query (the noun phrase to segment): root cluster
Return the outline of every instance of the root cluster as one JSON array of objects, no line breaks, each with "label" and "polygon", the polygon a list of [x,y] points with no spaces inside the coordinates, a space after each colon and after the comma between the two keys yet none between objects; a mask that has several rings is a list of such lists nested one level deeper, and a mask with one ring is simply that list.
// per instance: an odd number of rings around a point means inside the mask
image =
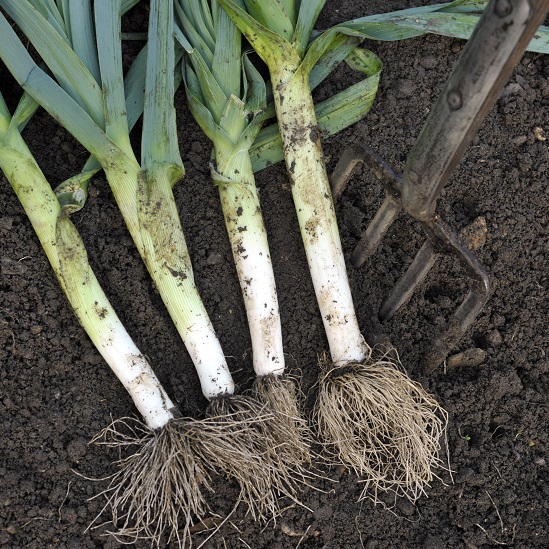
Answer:
[{"label": "root cluster", "polygon": [[258,401],[265,403],[274,414],[273,420],[270,424],[272,435],[275,440],[275,446],[279,455],[284,462],[299,467],[311,463],[311,453],[312,435],[307,422],[300,413],[295,385],[291,380],[278,375],[268,375],[266,376],[259,376],[255,378],[252,390]]},{"label": "root cluster", "polygon": [[114,422],[95,438],[93,442],[116,448],[129,447],[137,450],[117,463],[118,470],[109,479],[109,486],[100,495],[106,496],[107,502],[102,511],[110,511],[115,530],[109,532],[122,543],[133,543],[139,540],[147,540],[160,548],[163,536],[167,536],[167,543],[175,538],[181,547],[190,547],[190,530],[198,516],[202,517],[206,510],[202,489],[209,489],[207,469],[202,458],[195,450],[195,439],[207,435],[208,429],[204,423],[186,419],[174,419],[161,429],[153,430],[135,419],[125,418]]},{"label": "root cluster", "polygon": [[[265,521],[275,518],[281,513],[281,496],[298,503],[298,490],[312,478],[306,468],[311,462],[310,446],[311,438],[306,422],[300,415],[293,383],[277,376],[257,378],[250,395],[225,395],[211,401],[204,420],[179,418],[154,431],[136,420],[116,420],[95,439],[97,443],[117,448],[128,447],[135,452],[117,462],[118,469],[109,479],[109,485],[102,493],[108,500],[102,511],[110,510],[114,526],[113,535],[124,544],[143,539],[160,548],[175,539],[181,547],[190,547],[192,527],[209,511],[203,495],[210,487],[210,475],[221,474],[239,484],[239,501],[245,503],[253,519]],[[427,392],[390,361],[372,362],[353,364],[340,368],[325,368],[319,384],[319,393],[314,413],[316,426],[332,458],[352,469],[365,485],[361,498],[377,500],[380,492],[390,491],[415,501],[435,477],[433,469],[442,465],[439,455],[447,417],[446,413]]]},{"label": "root cluster", "polygon": [[378,501],[379,492],[393,491],[396,496],[403,496],[414,501],[423,493],[434,477],[433,469],[443,465],[440,458],[441,444],[448,416],[434,398],[429,395],[419,383],[413,381],[391,361],[371,362],[351,364],[344,367],[325,370],[319,385],[319,392],[314,413],[316,425],[320,435],[334,459],[352,469],[366,483],[360,499],[368,498]]},{"label": "root cluster", "polygon": [[122,543],[133,543],[139,540],[147,540],[157,547],[164,546],[175,539],[180,547],[190,547],[192,527],[209,511],[203,493],[210,490],[210,476],[220,474],[238,483],[240,490],[239,501],[244,502],[254,519],[264,521],[276,518],[281,513],[280,500],[285,496],[298,503],[299,484],[307,478],[304,466],[309,460],[308,446],[298,433],[304,433],[306,425],[292,406],[290,387],[282,383],[266,383],[263,392],[267,399],[278,397],[285,413],[272,411],[266,402],[262,402],[250,395],[225,395],[211,401],[205,419],[178,418],[172,420],[161,429],[153,430],[137,420],[127,418],[115,421],[94,439],[96,443],[120,449],[125,448],[134,452],[116,463],[117,471],[108,478],[109,486],[100,494],[108,499],[100,514],[109,510],[114,528],[110,533]]},{"label": "root cluster", "polygon": [[239,500],[246,504],[249,512],[255,520],[265,521],[278,517],[281,511],[280,498],[285,496],[298,503],[299,484],[304,482],[305,471],[290,445],[288,429],[278,416],[265,402],[261,402],[252,395],[228,395],[211,400],[207,413],[208,418],[224,425],[223,443],[216,441],[215,445],[208,447],[203,446],[202,452],[213,467],[238,483],[240,489]]}]

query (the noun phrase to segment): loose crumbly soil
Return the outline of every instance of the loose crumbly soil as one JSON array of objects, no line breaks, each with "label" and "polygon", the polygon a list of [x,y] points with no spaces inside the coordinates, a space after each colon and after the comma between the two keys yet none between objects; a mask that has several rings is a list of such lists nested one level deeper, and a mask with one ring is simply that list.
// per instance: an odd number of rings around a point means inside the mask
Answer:
[{"label": "loose crumbly soil", "polygon": [[[486,358],[478,365],[441,368],[425,377],[420,362],[434,336],[467,290],[468,279],[454,260],[442,260],[399,315],[381,326],[374,313],[422,242],[421,231],[405,217],[395,223],[377,253],[359,270],[348,268],[360,324],[370,342],[387,335],[397,348],[406,369],[440,400],[450,414],[448,441],[453,476],[445,472],[415,505],[401,499],[391,511],[367,502],[356,503],[363,487],[345,468],[324,470],[327,478],[302,494],[303,507],[291,506],[276,522],[263,526],[249,521],[240,510],[227,518],[236,489],[219,479],[211,503],[226,522],[202,547],[284,549],[294,548],[443,549],[506,546],[523,549],[549,547],[548,318],[549,255],[548,250],[549,143],[533,130],[541,126],[549,138],[549,57],[527,53],[452,178],[440,202],[439,211],[458,228],[483,215],[487,224],[487,242],[478,254],[491,275],[494,295],[456,350],[483,349]],[[90,439],[113,419],[136,413],[130,400],[74,318],[19,203],[3,177],[0,183],[0,441],[0,547],[19,549],[121,547],[117,541],[104,535],[109,526],[86,530],[102,506],[101,499],[91,499],[103,486],[90,479],[111,474],[117,454],[89,444]],[[191,362],[132,244],[103,176],[97,176],[86,210],[74,216],[99,279],[141,350],[150,358],[161,380],[184,414],[199,416],[206,407]],[[216,192],[209,178],[210,145],[190,119],[182,92],[177,93],[181,148],[188,175],[175,189],[199,287],[237,381],[246,388],[251,382],[251,352],[244,311]],[[399,170],[464,43],[455,39],[427,36],[398,43],[366,43],[384,62],[380,89],[372,110],[364,120],[324,144],[330,170],[345,147],[354,142],[367,142]],[[266,168],[257,178],[269,236],[281,306],[287,364],[305,392],[307,412],[314,398],[318,357],[328,349],[309,278],[284,166]],[[39,111],[24,133],[50,182],[56,183],[79,171],[87,155],[45,113]],[[347,259],[382,198],[380,188],[366,170],[358,169],[336,208]],[[418,5],[421,1],[390,0],[339,2],[328,1],[318,25],[323,28],[354,17]],[[315,94],[320,100],[353,82],[357,76],[344,66]],[[12,108],[18,95],[3,70],[2,84]],[[196,547],[212,532],[195,534]],[[131,21],[138,30],[144,21]]]}]

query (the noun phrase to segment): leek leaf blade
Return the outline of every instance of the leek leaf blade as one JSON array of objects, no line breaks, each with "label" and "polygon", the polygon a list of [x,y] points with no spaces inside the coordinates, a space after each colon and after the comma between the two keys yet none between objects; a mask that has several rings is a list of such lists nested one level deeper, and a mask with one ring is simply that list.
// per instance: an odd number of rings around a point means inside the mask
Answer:
[{"label": "leek leaf blade", "polygon": [[164,170],[172,186],[185,175],[184,168],[179,151],[174,103],[175,85],[174,81],[175,57],[173,31],[174,23],[173,2],[152,2],[149,23],[148,51],[147,56],[141,156],[141,166],[147,177],[159,177],[159,170]]},{"label": "leek leaf blade", "polygon": [[34,46],[55,76],[62,88],[79,104],[83,107],[98,125],[102,126],[104,118],[102,97],[99,85],[83,63],[76,55],[67,42],[33,6],[26,0],[1,0],[0,4],[12,18]]},{"label": "leek leaf blade", "polygon": [[235,23],[256,51],[267,63],[271,62],[274,64],[287,63],[293,66],[298,62],[298,58],[290,42],[280,35],[260,23],[239,6],[232,0],[218,0],[219,3]]}]

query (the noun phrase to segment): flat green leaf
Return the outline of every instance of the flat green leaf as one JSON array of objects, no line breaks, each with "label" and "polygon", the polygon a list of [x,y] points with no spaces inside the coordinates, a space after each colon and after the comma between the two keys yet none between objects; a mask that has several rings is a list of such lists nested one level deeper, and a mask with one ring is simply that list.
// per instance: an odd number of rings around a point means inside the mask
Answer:
[{"label": "flat green leaf", "polygon": [[176,39],[180,42],[184,49],[190,52],[193,48],[197,49],[202,57],[209,67],[211,67],[213,62],[215,46],[209,45],[195,28],[182,6],[183,2],[178,0],[175,5],[177,18],[178,18],[180,28],[176,27],[175,32]]},{"label": "flat green leaf", "polygon": [[220,12],[217,19],[215,51],[214,58],[211,68],[213,75],[227,98],[234,94],[237,98],[241,96],[241,33],[229,17],[225,11],[218,7]]},{"label": "flat green leaf", "polygon": [[136,57],[127,72],[124,78],[124,94],[126,101],[126,112],[128,128],[131,130],[143,113],[145,94],[145,85],[147,58],[148,49],[146,44]]},{"label": "flat green leaf", "polygon": [[220,147],[229,148],[232,146],[233,142],[229,137],[216,123],[209,109],[201,102],[201,92],[199,83],[193,70],[187,65],[185,69],[184,78],[188,104],[191,113],[207,137],[215,144],[217,143]]},{"label": "flat green leaf", "polygon": [[42,15],[57,31],[69,44],[70,42],[69,33],[65,25],[65,21],[54,0],[29,0],[32,6],[36,8]]},{"label": "flat green leaf", "polygon": [[120,0],[95,0],[95,20],[97,47],[102,82],[105,117],[104,130],[108,137],[113,141],[130,157],[134,157],[129,135],[129,129],[127,123],[120,35],[121,31],[121,5]]},{"label": "flat green leaf", "polygon": [[22,96],[14,113],[12,118],[14,123],[18,129],[19,132],[22,132],[28,121],[36,111],[39,106],[38,102],[33,99],[29,94],[25,92]]},{"label": "flat green leaf", "polygon": [[442,11],[448,11],[454,13],[464,13],[475,12],[481,14],[488,3],[488,0],[456,0],[449,3],[436,5],[430,7]]},{"label": "flat green leaf", "polygon": [[[211,36],[216,37],[217,19],[217,12],[219,8],[216,1],[212,0],[209,3],[208,0],[200,0],[204,24]],[[213,14],[216,13],[216,16]]]},{"label": "flat green leaf", "polygon": [[356,37],[341,34],[337,34],[327,49],[311,70],[309,74],[309,84],[311,89],[314,89],[330,75],[336,65],[343,61],[356,47],[358,41]]},{"label": "flat green leaf", "polygon": [[188,56],[192,63],[195,75],[200,85],[200,95],[205,106],[209,109],[218,124],[221,118],[228,98],[223,91],[215,78],[197,50],[193,50]]},{"label": "flat green leaf", "polygon": [[[445,4],[439,4],[369,16],[342,23],[339,27],[344,27],[358,31],[366,38],[384,41],[393,41],[411,38],[430,33],[464,39],[468,39],[471,35],[487,2],[472,0],[458,0],[458,1]],[[540,26],[535,36],[526,50],[539,53],[549,53],[549,26]]]},{"label": "flat green leaf", "polygon": [[141,167],[152,180],[160,169],[167,172],[172,185],[184,176],[184,169],[179,151],[174,102],[175,87],[174,81],[175,58],[173,32],[174,23],[173,4],[164,0],[152,0],[150,5],[149,26],[149,33],[147,45],[147,56],[141,156]]},{"label": "flat green leaf", "polygon": [[126,13],[136,5],[138,4],[140,0],[122,0],[121,7],[121,15],[123,15]]},{"label": "flat green leaf", "polygon": [[321,104],[315,111],[320,118],[319,124],[325,135],[332,135],[339,132],[360,120],[365,116],[370,109],[375,99],[379,83],[379,74],[369,77],[347,88]]},{"label": "flat green leaf", "polygon": [[237,155],[236,154],[242,151],[245,151],[249,153],[249,149],[251,148],[257,137],[263,125],[264,121],[263,117],[259,116],[254,116],[248,123],[245,129],[241,134],[238,139],[233,150],[233,154]]},{"label": "flat green leaf", "polygon": [[301,3],[298,18],[292,38],[292,43],[296,49],[300,57],[303,57],[306,51],[316,21],[321,11],[325,4],[326,0],[308,0]]},{"label": "flat green leaf", "polygon": [[299,65],[299,58],[289,42],[285,38],[261,24],[240,7],[232,0],[218,0],[219,3],[231,18],[250,43],[254,49],[267,64],[271,63],[280,66],[282,62],[294,66]]},{"label": "flat green leaf", "polygon": [[0,0],[0,4],[6,11],[33,45],[65,91],[80,105],[85,109],[95,122],[101,126],[104,122],[104,114],[101,90],[95,79],[63,38],[48,22],[27,0]]},{"label": "flat green leaf", "polygon": [[116,151],[116,147],[108,139],[104,133],[84,109],[71,98],[61,87],[34,62],[9,23],[0,11],[0,34],[3,38],[0,42],[0,57],[13,76],[25,91],[59,122],[79,141],[93,154],[108,161]]},{"label": "flat green leaf", "polygon": [[246,109],[251,113],[256,114],[266,108],[266,100],[267,94],[265,81],[259,72],[251,62],[245,53],[243,56],[243,65],[245,88],[245,92],[243,95],[243,99],[246,104]]},{"label": "flat green leaf", "polygon": [[300,0],[280,0],[280,3],[292,25],[294,29],[297,23],[298,13],[303,2]]},{"label": "flat green leaf", "polygon": [[72,0],[68,5],[68,12],[65,18],[68,22],[67,26],[70,30],[70,36],[72,47],[76,54],[84,64],[97,82],[101,82],[97,53],[91,4],[91,0]]},{"label": "flat green leaf", "polygon": [[[188,40],[186,36],[183,33],[177,25],[174,29],[174,36],[178,44],[183,48],[185,52],[190,53],[193,51],[194,47]],[[212,56],[213,59],[213,53]]]},{"label": "flat green leaf", "polygon": [[188,16],[191,23],[201,37],[206,43],[211,51],[215,51],[216,38],[215,34],[210,33],[211,26],[205,23],[205,19],[210,17],[209,8],[205,14],[202,3],[198,0],[180,0],[180,2]]},{"label": "flat green leaf", "polygon": [[223,114],[218,124],[221,129],[226,132],[226,133],[232,141],[236,141],[245,129],[247,120],[245,105],[241,99],[233,95],[231,95],[226,103]]},{"label": "flat green leaf", "polygon": [[2,128],[5,127],[5,132],[9,126],[11,116],[0,89],[0,140],[4,140],[4,134]]},{"label": "flat green leaf", "polygon": [[363,74],[367,77],[378,75],[381,72],[383,65],[380,59],[371,51],[361,48],[355,48],[345,59],[346,64],[354,70]]},{"label": "flat green leaf", "polygon": [[358,31],[341,26],[337,26],[326,31],[319,36],[310,44],[299,70],[309,75],[313,68],[324,55],[332,49],[336,49],[341,42],[340,34],[347,35],[349,41],[354,40],[355,46],[361,43],[364,37]]}]

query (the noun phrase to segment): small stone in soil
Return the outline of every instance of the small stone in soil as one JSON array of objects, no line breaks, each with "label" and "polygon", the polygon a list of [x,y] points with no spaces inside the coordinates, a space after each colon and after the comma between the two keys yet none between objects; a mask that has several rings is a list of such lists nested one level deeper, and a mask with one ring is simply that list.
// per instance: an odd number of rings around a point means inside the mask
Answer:
[{"label": "small stone in soil", "polygon": [[487,343],[494,347],[498,347],[499,346],[503,343],[503,339],[499,330],[495,329],[490,332],[486,338]]},{"label": "small stone in soil", "polygon": [[485,351],[479,348],[472,348],[463,352],[450,356],[447,360],[447,368],[464,367],[473,367],[481,365],[485,361],[486,355]]}]

